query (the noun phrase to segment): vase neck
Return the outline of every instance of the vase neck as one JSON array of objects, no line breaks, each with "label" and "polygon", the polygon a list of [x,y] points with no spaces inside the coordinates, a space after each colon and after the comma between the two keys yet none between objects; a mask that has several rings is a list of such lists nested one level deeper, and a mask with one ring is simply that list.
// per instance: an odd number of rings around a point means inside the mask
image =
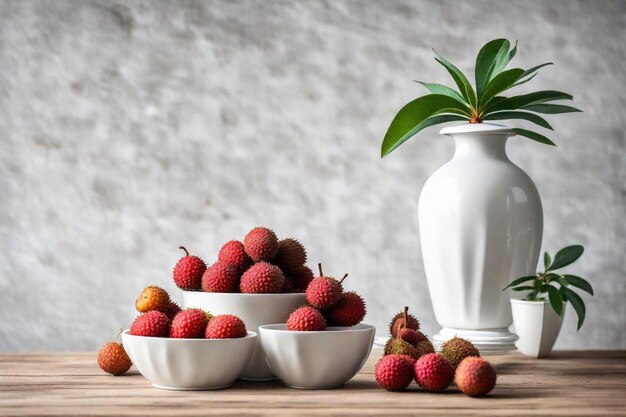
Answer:
[{"label": "vase neck", "polygon": [[455,152],[454,159],[471,158],[481,158],[499,159],[509,161],[506,152],[506,142],[511,135],[508,133],[459,133],[452,135],[455,141]]}]

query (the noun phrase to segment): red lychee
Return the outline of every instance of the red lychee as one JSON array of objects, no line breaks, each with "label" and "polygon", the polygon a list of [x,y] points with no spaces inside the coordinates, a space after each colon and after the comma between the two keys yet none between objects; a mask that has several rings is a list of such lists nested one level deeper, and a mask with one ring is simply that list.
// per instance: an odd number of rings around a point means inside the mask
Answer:
[{"label": "red lychee", "polygon": [[293,331],[322,331],[326,329],[327,325],[323,315],[316,309],[310,306],[302,306],[291,313],[286,323],[287,325],[287,329]]},{"label": "red lychee", "polygon": [[242,293],[276,293],[280,292],[285,280],[283,273],[279,268],[266,262],[259,262],[248,269],[242,276],[240,282],[240,289]]},{"label": "red lychee", "polygon": [[202,277],[206,269],[206,264],[198,256],[190,256],[188,252],[184,247],[180,246],[179,248],[185,251],[185,255],[177,263],[173,271],[173,278],[176,285],[183,290],[198,290],[201,286]]},{"label": "red lychee", "polygon": [[135,319],[130,328],[130,334],[137,336],[156,337],[166,337],[169,335],[170,321],[164,313],[156,310],[153,310],[142,314]]},{"label": "red lychee", "polygon": [[420,337],[417,331],[414,330],[409,328],[403,328],[400,332],[398,337],[404,340],[414,346],[416,346],[419,341],[420,341]]},{"label": "red lychee", "polygon": [[165,313],[167,317],[171,320],[181,311],[181,308],[177,303],[170,301],[167,311]]},{"label": "red lychee", "polygon": [[177,314],[172,321],[169,335],[172,338],[202,338],[204,334],[210,316],[205,311],[195,308],[190,309],[185,309]]},{"label": "red lychee", "polygon": [[250,267],[253,263],[252,259],[245,252],[243,243],[236,240],[232,240],[223,245],[219,252],[218,257],[218,261],[232,265],[236,269],[238,274],[242,273]]},{"label": "red lychee", "polygon": [[278,240],[274,232],[268,228],[258,227],[251,230],[245,237],[243,242],[245,251],[254,262],[269,261],[276,256],[278,249]]},{"label": "red lychee", "polygon": [[413,364],[405,355],[397,355],[393,354],[384,356],[379,360],[375,366],[375,378],[380,387],[390,391],[400,391],[405,389],[411,382],[414,377]]},{"label": "red lychee", "polygon": [[431,353],[435,353],[435,350],[433,344],[429,341],[431,340],[425,339],[427,340],[422,340],[418,342],[415,346],[418,356],[419,357]]},{"label": "red lychee", "polygon": [[295,293],[299,292],[295,289],[291,278],[285,275],[285,279],[282,287],[280,292],[283,293]]},{"label": "red lychee", "polygon": [[312,280],[306,290],[306,294],[307,302],[318,309],[326,309],[331,307],[337,303],[343,292],[342,282],[347,276],[347,274],[339,281],[331,277],[324,276],[322,271],[321,264],[318,265],[320,276]]},{"label": "red lychee", "polygon": [[298,292],[304,292],[307,288],[310,283],[314,278],[314,274],[310,268],[304,265],[296,270],[289,273],[292,280],[294,286]]},{"label": "red lychee", "polygon": [[399,333],[402,328],[409,328],[418,331],[419,329],[419,321],[412,315],[408,313],[408,306],[405,306],[403,311],[395,315],[391,321],[389,327],[392,337],[398,337]]},{"label": "red lychee", "polygon": [[289,272],[296,271],[304,265],[307,258],[306,251],[300,242],[292,238],[288,238],[278,242],[278,251],[275,257],[273,258],[272,263],[280,267],[284,271]]},{"label": "red lychee", "polygon": [[366,313],[366,307],[363,298],[354,292],[345,292],[340,298],[338,302],[326,312],[326,316],[330,325],[335,326],[353,326],[360,323],[363,319]]},{"label": "red lychee", "polygon": [[123,346],[115,341],[111,341],[102,346],[102,347],[98,353],[97,359],[98,365],[104,372],[117,376],[125,373],[131,367],[132,363]]},{"label": "red lychee", "polygon": [[238,317],[234,315],[226,314],[217,316],[211,318],[206,328],[205,334],[205,338],[216,339],[241,338],[246,336],[247,334],[246,328],[244,322]]},{"label": "red lychee", "polygon": [[454,378],[454,371],[449,361],[441,355],[434,353],[430,353],[420,357],[414,364],[415,376],[417,383],[424,389],[431,392],[439,392],[445,390],[452,382]]},{"label": "red lychee", "polygon": [[471,356],[462,360],[456,368],[455,381],[460,390],[467,395],[472,396],[480,396],[489,393],[495,386],[497,377],[494,369],[489,362],[482,358]]},{"label": "red lychee", "polygon": [[202,289],[206,292],[212,292],[227,293],[236,292],[238,285],[238,276],[236,268],[232,265],[222,261],[218,261],[206,269],[202,278]]}]

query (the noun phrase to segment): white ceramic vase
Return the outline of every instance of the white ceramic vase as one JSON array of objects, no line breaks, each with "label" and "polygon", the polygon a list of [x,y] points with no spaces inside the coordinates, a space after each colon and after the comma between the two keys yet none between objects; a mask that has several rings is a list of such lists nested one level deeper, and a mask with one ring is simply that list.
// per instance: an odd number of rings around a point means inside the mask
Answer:
[{"label": "white ceramic vase", "polygon": [[436,319],[443,328],[433,339],[438,345],[456,335],[469,339],[484,353],[500,353],[515,349],[514,342],[518,337],[507,330],[512,322],[509,290],[501,291],[513,279],[535,272],[541,245],[543,225],[542,207],[538,191],[528,175],[508,159],[506,152],[506,142],[514,133],[509,127],[482,123],[446,127],[439,132],[454,138],[456,147],[454,156],[427,180],[420,196],[418,208],[421,245],[426,276]]},{"label": "white ceramic vase", "polygon": [[513,299],[511,301],[513,319],[519,339],[516,344],[519,351],[527,356],[538,358],[547,356],[550,354],[558,336],[562,325],[563,317],[565,313],[566,303],[563,305],[564,309],[563,314],[560,316],[555,313],[548,301],[529,301]]}]

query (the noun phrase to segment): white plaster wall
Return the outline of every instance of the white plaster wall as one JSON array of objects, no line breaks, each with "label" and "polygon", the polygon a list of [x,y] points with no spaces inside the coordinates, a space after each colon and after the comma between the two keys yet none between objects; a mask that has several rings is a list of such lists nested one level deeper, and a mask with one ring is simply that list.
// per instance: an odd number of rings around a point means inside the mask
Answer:
[{"label": "white plaster wall", "polygon": [[351,273],[346,286],[366,296],[369,313],[367,319],[383,333],[387,318],[408,303],[430,334],[437,330],[427,290],[418,240],[417,200],[424,181],[453,151],[451,140],[430,129],[383,160],[379,158],[380,141],[397,109],[423,92],[411,79],[449,83],[447,75],[432,58],[431,46],[465,70],[472,70],[476,51],[485,41],[498,36],[520,41],[516,64],[525,67],[551,60],[557,63],[519,91],[548,88],[569,91],[584,113],[551,117],[558,149],[519,139],[510,141],[509,156],[534,179],[543,199],[545,214],[545,248],[552,251],[567,244],[581,243],[588,249],[573,271],[590,279],[597,291],[596,298],[587,297],[588,321],[577,334],[574,314],[567,317],[557,348],[626,348],[625,222],[626,192],[626,93],[626,1],[206,1],[1,1],[0,15],[0,351],[94,350],[134,318],[133,301],[143,286],[152,283],[174,290],[170,272],[180,254],[180,243],[212,262],[222,242],[241,237],[254,225],[270,225],[281,237],[294,236],[306,244],[312,262],[323,261],[329,274]]}]

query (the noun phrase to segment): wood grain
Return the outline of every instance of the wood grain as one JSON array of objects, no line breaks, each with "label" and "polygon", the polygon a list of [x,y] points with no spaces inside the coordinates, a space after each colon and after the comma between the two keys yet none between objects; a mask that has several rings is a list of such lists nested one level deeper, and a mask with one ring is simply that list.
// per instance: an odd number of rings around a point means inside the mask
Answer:
[{"label": "wood grain", "polygon": [[165,391],[154,388],[132,368],[127,376],[115,377],[104,374],[97,367],[94,353],[0,354],[0,415],[61,416],[69,415],[126,416],[136,415],[167,416],[215,415],[226,416],[275,416],[298,415],[322,416],[375,415],[396,416],[425,415],[499,415],[626,416],[626,351],[579,351],[557,352],[552,358],[537,360],[524,357],[518,353],[488,358],[495,366],[498,373],[498,382],[495,390],[486,398],[469,398],[452,387],[442,394],[430,394],[422,391],[414,384],[404,393],[390,393],[378,388],[373,375],[373,366],[382,353],[375,349],[363,370],[342,388],[334,390],[304,391],[284,387],[278,382],[263,383],[239,382],[232,388],[218,391],[190,392]]}]

